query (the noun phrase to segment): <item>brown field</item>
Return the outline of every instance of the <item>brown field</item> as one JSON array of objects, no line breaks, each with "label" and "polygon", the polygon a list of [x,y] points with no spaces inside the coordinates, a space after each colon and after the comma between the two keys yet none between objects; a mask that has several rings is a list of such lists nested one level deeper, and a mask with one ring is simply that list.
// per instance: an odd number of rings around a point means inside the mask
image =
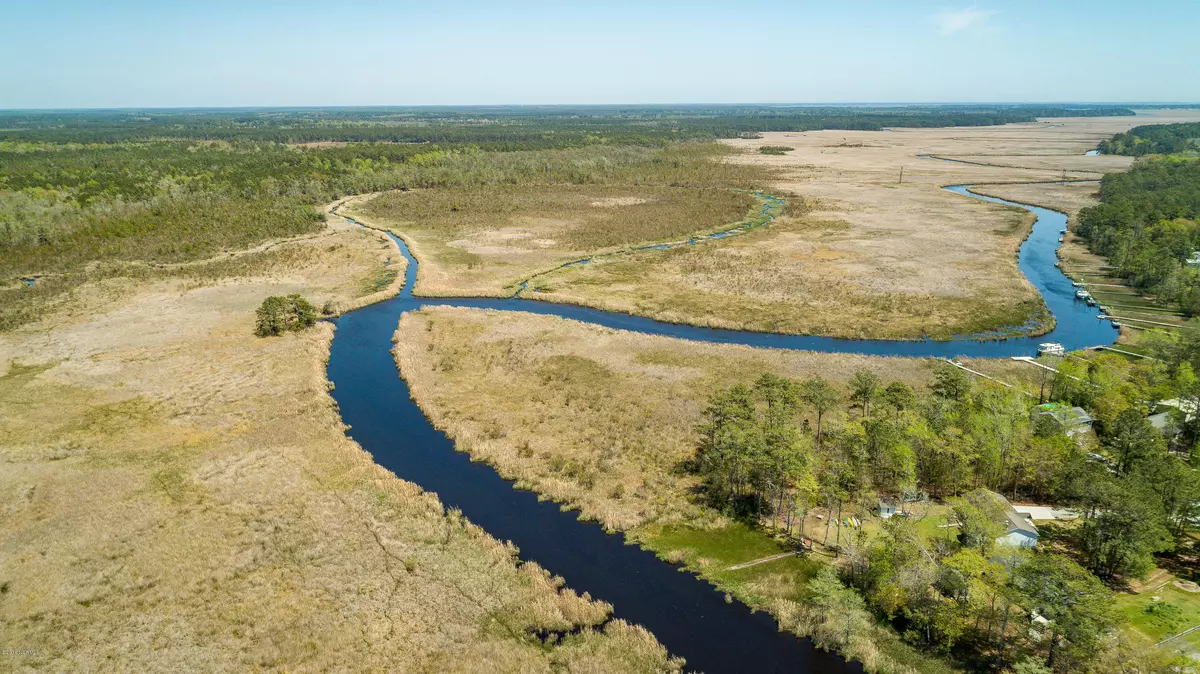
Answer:
[{"label": "brown field", "polygon": [[512,296],[519,283],[538,273],[593,254],[679,238],[697,232],[721,229],[748,217],[757,200],[749,193],[720,188],[647,186],[643,185],[485,185],[468,188],[441,188],[388,193],[348,212],[370,224],[401,234],[420,261],[416,293],[425,296],[477,295]]},{"label": "brown field", "polygon": [[[346,308],[396,291],[383,263],[398,252],[373,233],[333,228],[321,237],[210,263],[157,271],[131,267],[129,277],[88,284],[43,320],[0,336],[0,641],[7,671],[345,670],[436,671],[655,671],[675,668],[651,634],[615,620],[601,632],[587,628],[607,618],[607,606],[577,595],[533,564],[517,564],[516,552],[442,507],[435,496],[394,477],[345,436],[323,372],[333,330],[329,323],[278,338],[253,338],[254,309],[266,295],[300,292],[319,306],[327,300]],[[583,630],[558,644],[543,644],[533,631],[571,629]]]},{"label": "brown field", "polygon": [[1098,204],[1099,182],[1020,184],[984,184],[972,190],[979,193],[1052,209],[1067,213],[1072,224],[1081,209]]},{"label": "brown field", "polygon": [[[693,454],[696,427],[709,394],[738,382],[748,382],[766,370],[792,379],[820,375],[842,384],[860,367],[872,370],[885,380],[902,380],[922,387],[931,375],[932,360],[769,350],[730,345],[713,345],[619,331],[557,318],[520,313],[438,307],[404,315],[399,326],[394,353],[416,401],[439,428],[456,440],[459,449],[496,467],[504,476],[602,523],[608,529],[630,530],[649,523],[693,522],[711,517],[690,498],[695,478],[678,470],[679,462]],[[1006,381],[1031,388],[1035,368],[1005,360],[967,360],[967,366]]]},{"label": "brown field", "polygon": [[[646,315],[669,321],[780,332],[878,338],[946,337],[1005,329],[1037,318],[1048,329],[1043,303],[1018,271],[1015,254],[1033,219],[1023,211],[972,201],[939,189],[946,184],[1048,181],[1062,178],[1088,179],[1128,166],[1130,158],[1083,155],[1103,139],[1138,124],[1195,119],[1196,111],[1160,111],[1148,116],[1116,118],[1069,118],[1000,127],[767,133],[760,139],[728,141],[728,145],[746,152],[721,161],[770,170],[772,191],[793,196],[789,214],[767,228],[728,240],[691,247],[614,256],[538,278],[536,297]],[[435,249],[420,238],[425,231],[414,214],[411,224],[391,223],[414,243],[414,252],[422,262],[419,292],[430,294],[496,294],[496,276],[481,284],[482,268],[507,264],[528,253],[529,243],[508,251],[512,239],[531,241],[538,237],[515,230],[509,220],[477,225],[456,250],[458,265],[446,264],[450,251]],[[977,166],[918,158],[925,153],[1001,165]],[[472,270],[466,256],[471,248],[497,254]],[[761,155],[754,150],[767,144],[795,148],[784,155]],[[545,260],[548,269],[571,255]],[[467,200],[476,188],[458,190]]]}]

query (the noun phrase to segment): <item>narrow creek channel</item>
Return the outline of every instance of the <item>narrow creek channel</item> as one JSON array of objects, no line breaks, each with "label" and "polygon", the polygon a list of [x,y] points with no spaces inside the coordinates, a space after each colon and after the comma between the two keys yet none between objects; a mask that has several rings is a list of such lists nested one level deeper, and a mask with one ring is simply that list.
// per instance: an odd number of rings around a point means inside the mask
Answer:
[{"label": "narrow creek channel", "polygon": [[723,594],[706,582],[613,535],[548,501],[539,502],[535,493],[517,490],[486,464],[473,462],[427,420],[397,372],[391,352],[391,339],[401,315],[425,306],[462,306],[549,314],[613,328],[701,341],[776,348],[883,355],[1002,357],[1033,354],[1039,342],[1058,341],[1069,350],[1114,342],[1118,330],[1096,318],[1098,311],[1075,300],[1073,284],[1055,267],[1057,242],[1067,220],[1063,213],[975,194],[965,185],[945,188],[965,196],[1024,208],[1038,215],[1032,233],[1019,249],[1019,268],[1041,294],[1058,323],[1048,335],[997,340],[911,341],[857,340],[724,330],[672,324],[626,314],[523,298],[496,299],[414,298],[417,263],[401,240],[393,236],[408,262],[403,290],[395,298],[359,309],[338,318],[327,372],[349,436],[372,454],[376,461],[400,477],[435,493],[447,507],[454,507],[497,539],[513,541],[524,560],[532,560],[565,580],[568,587],[613,604],[615,617],[647,627],[672,654],[687,659],[687,669],[708,672],[862,672],[861,666],[815,648],[809,641],[780,631],[767,613],[754,612],[739,602],[726,602]]}]

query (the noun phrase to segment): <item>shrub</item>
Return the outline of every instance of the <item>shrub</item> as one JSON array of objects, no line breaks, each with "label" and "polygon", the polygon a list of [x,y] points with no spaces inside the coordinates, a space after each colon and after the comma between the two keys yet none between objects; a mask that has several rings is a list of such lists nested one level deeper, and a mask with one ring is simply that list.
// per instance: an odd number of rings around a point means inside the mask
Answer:
[{"label": "shrub", "polygon": [[787,146],[778,146],[768,145],[759,147],[758,150],[761,154],[770,155],[782,155],[793,150],[794,148]]},{"label": "shrub", "polygon": [[292,294],[285,297],[276,296],[267,297],[256,312],[257,318],[255,334],[261,337],[280,335],[288,331],[298,331],[313,325],[317,319],[317,308],[298,294]]}]

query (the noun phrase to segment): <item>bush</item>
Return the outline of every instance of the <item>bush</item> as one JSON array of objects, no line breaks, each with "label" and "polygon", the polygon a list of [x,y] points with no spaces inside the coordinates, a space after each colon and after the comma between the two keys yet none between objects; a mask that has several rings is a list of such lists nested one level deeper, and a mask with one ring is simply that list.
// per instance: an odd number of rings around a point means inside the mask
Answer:
[{"label": "bush", "polygon": [[782,155],[793,150],[794,148],[787,146],[776,146],[768,145],[759,147],[758,150],[761,154],[772,155]]},{"label": "bush", "polygon": [[317,321],[317,308],[298,294],[292,294],[285,297],[277,296],[268,297],[256,311],[257,317],[255,334],[261,337],[279,335],[289,331],[298,331],[312,326]]}]

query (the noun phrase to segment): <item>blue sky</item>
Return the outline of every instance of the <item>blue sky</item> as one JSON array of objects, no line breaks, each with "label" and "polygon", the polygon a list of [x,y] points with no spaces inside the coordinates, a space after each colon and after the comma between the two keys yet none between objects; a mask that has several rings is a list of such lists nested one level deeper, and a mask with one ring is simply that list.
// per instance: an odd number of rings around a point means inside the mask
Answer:
[{"label": "blue sky", "polygon": [[974,3],[866,0],[831,2],[747,0],[738,1],[478,2],[458,0],[420,2],[193,0],[75,2],[0,0],[0,108],[78,107],[517,104],[532,103],[843,102],[1200,101],[1199,1],[995,0]]}]

